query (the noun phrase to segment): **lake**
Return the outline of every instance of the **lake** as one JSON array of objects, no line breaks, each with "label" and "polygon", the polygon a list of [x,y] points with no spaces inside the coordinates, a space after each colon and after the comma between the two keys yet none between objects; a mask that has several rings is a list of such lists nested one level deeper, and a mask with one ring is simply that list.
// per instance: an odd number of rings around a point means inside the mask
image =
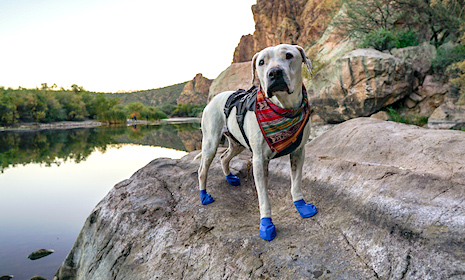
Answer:
[{"label": "lake", "polygon": [[[115,184],[127,178],[154,159],[161,157],[179,158],[191,151],[200,148],[201,138],[200,123],[195,122],[180,124],[147,125],[58,130],[50,130],[15,132],[0,132],[0,275],[14,275],[14,279],[29,279],[36,274],[51,279],[71,249],[86,219],[93,209]],[[46,257],[33,261],[26,258],[29,254],[40,249],[54,249],[54,253]]]}]

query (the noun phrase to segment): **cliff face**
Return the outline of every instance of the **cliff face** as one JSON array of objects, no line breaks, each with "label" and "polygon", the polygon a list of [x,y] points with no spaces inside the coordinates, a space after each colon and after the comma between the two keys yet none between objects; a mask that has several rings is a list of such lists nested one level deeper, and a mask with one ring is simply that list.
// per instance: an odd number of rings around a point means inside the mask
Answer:
[{"label": "cliff face", "polygon": [[309,44],[318,40],[326,29],[331,19],[331,11],[337,10],[340,1],[335,0],[258,0],[256,5],[251,6],[255,23],[255,31],[253,35],[243,36],[234,54],[233,62],[241,62],[250,61],[253,55],[257,52],[267,47],[283,43],[293,44],[297,44],[305,47]]},{"label": "cliff face", "polygon": [[195,104],[206,104],[208,96],[210,85],[212,84],[212,80],[210,80],[202,76],[202,74],[197,74],[192,81],[190,81],[186,84],[177,100],[177,104],[186,104],[190,103]]},{"label": "cliff face", "polygon": [[196,151],[179,160],[157,159],[138,171],[130,178],[116,185],[90,214],[71,251],[53,279],[332,279],[460,279],[465,273],[465,200],[465,139],[462,132],[432,130],[369,118],[358,118],[340,124],[307,144],[302,189],[307,201],[316,205],[320,211],[314,217],[302,220],[294,207],[290,193],[290,170],[287,156],[270,161],[269,191],[277,237],[271,242],[264,241],[258,235],[259,216],[258,202],[250,166],[250,153],[244,152],[231,162],[232,172],[240,177],[242,185],[233,187],[226,183],[221,168],[219,155],[214,159],[209,174],[208,189],[215,199],[215,203],[205,206],[200,204],[197,180],[198,163],[193,161]]}]

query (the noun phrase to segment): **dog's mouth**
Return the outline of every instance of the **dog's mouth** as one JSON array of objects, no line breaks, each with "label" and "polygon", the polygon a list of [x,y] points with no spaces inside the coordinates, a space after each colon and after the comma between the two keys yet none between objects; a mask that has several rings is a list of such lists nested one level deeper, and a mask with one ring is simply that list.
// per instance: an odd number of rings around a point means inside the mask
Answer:
[{"label": "dog's mouth", "polygon": [[288,94],[292,94],[291,93],[287,84],[284,80],[282,80],[280,81],[272,82],[269,86],[267,90],[268,96],[270,98],[272,97],[274,93],[279,92],[287,92]]}]

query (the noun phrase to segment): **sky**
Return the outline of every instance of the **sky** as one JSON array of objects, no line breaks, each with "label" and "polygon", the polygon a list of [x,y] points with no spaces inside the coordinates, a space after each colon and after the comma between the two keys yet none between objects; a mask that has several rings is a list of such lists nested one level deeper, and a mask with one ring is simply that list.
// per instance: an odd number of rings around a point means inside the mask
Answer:
[{"label": "sky", "polygon": [[142,90],[163,87],[191,80],[198,72],[210,79],[214,79],[231,64],[235,48],[238,44],[242,35],[252,34],[255,30],[251,7],[257,0],[232,0],[226,1],[208,0],[9,0],[0,0],[0,86],[16,88],[20,86],[27,88],[40,87],[42,83],[68,88],[74,83],[90,91],[107,92]]}]

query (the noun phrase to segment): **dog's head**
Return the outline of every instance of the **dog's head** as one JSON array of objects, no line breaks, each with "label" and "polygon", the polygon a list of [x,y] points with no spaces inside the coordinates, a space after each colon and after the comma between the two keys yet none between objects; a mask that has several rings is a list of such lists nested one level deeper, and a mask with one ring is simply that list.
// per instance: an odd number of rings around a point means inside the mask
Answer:
[{"label": "dog's head", "polygon": [[305,63],[310,73],[312,65],[310,60],[306,57],[304,49],[302,47],[295,45],[282,44],[277,46],[267,48],[254,55],[252,62],[252,70],[253,78],[252,83],[256,81],[256,76],[258,76],[264,94],[269,98],[275,96],[279,99],[285,99],[286,95],[290,95],[302,87],[302,63]]}]

